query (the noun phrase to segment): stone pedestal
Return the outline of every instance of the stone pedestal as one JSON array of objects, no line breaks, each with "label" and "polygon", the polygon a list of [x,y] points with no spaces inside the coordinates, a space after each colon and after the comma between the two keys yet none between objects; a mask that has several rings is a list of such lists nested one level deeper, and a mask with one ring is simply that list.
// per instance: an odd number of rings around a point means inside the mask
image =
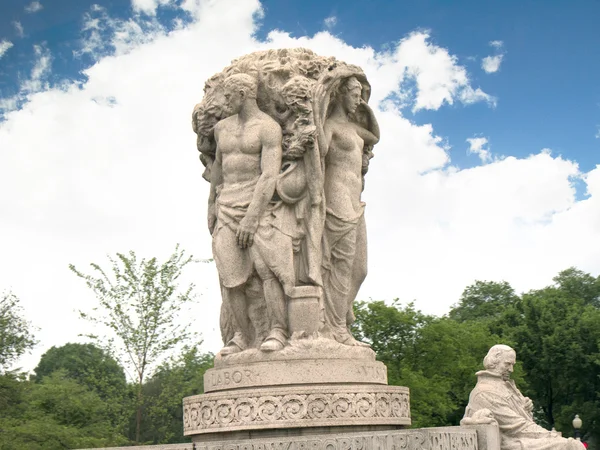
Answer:
[{"label": "stone pedestal", "polygon": [[276,360],[242,364],[220,364],[205,373],[205,394],[184,398],[184,434],[195,438],[216,433],[223,439],[227,439],[227,433],[246,431],[263,432],[277,430],[311,430],[317,432],[327,429],[345,430],[376,429],[392,429],[410,426],[409,388],[387,385],[387,371],[385,365],[376,361],[355,361],[343,359]]},{"label": "stone pedestal", "polygon": [[204,377],[205,394],[184,398],[184,433],[196,442],[277,436],[295,436],[320,434],[392,430],[406,427],[411,425],[409,391],[407,387],[387,386],[387,369],[384,364],[375,360],[374,352],[369,348],[357,346],[346,346],[324,338],[292,339],[282,351],[268,353],[253,349],[223,357],[217,355],[214,368],[207,371]]}]

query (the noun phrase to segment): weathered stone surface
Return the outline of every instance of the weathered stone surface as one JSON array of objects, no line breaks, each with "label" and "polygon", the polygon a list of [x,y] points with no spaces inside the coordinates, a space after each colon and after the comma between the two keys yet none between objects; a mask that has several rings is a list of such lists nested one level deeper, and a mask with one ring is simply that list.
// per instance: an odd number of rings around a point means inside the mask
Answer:
[{"label": "weathered stone surface", "polygon": [[324,384],[325,383],[354,383],[387,384],[387,369],[383,363],[376,361],[355,361],[339,359],[335,360],[287,360],[266,362],[233,366],[228,366],[224,368],[210,369],[204,374],[204,388],[206,393],[231,389],[267,386]]},{"label": "weathered stone surface", "polygon": [[469,396],[469,402],[460,425],[492,424],[498,426],[501,438],[501,449],[506,450],[525,448],[529,450],[581,450],[585,447],[581,442],[571,439],[562,438],[560,433],[549,431],[536,424],[533,418],[533,402],[519,391],[514,382],[510,378],[516,359],[516,354],[513,349],[505,345],[496,345],[490,349],[483,362],[485,370],[476,373],[478,378],[477,384]]},{"label": "weathered stone surface", "polygon": [[184,398],[184,435],[190,435],[241,430],[339,426],[354,425],[410,425],[409,389],[404,387],[380,385],[342,385],[320,386],[309,385],[278,388],[243,389],[205,394]]},{"label": "weathered stone surface", "polygon": [[478,447],[477,434],[475,429],[471,429],[459,427],[444,427],[442,428],[433,428],[360,433],[336,433],[328,435],[313,435],[294,437],[265,438],[227,441],[229,440],[219,441],[203,442],[201,437],[194,438],[197,450],[403,450],[500,450],[492,447],[484,448]]},{"label": "weathered stone surface", "polygon": [[258,348],[252,348],[225,356],[220,353],[216,355],[214,362],[216,368],[223,368],[243,364],[272,361],[303,360],[311,359],[316,360],[325,360],[329,361],[342,359],[354,361],[358,364],[364,361],[375,361],[375,353],[371,348],[362,346],[348,346],[322,336],[306,336],[302,338],[293,338],[288,341],[283,349],[273,352],[268,352],[262,351]]},{"label": "weathered stone surface", "polygon": [[[109,447],[113,450],[195,450],[195,447],[193,443],[183,443],[179,444],[171,444],[153,445],[139,446],[117,447]],[[105,450],[105,448],[96,448],[94,449],[85,449],[88,450]]]},{"label": "weathered stone surface", "polygon": [[379,140],[379,126],[368,103],[370,86],[362,70],[331,57],[321,57],[306,49],[281,49],[253,53],[240,58],[206,82],[204,99],[193,110],[193,124],[201,160],[206,167],[204,176],[211,184],[208,206],[208,227],[213,239],[213,254],[219,274],[222,293],[221,329],[224,345],[219,355],[226,359],[257,348],[264,354],[286,350],[289,337],[298,339],[320,336],[342,344],[329,350],[339,357],[354,359],[373,359],[372,353],[352,351],[351,347],[367,345],[354,340],[348,328],[353,321],[352,304],[367,272],[367,249],[364,207],[361,196],[373,147]]}]

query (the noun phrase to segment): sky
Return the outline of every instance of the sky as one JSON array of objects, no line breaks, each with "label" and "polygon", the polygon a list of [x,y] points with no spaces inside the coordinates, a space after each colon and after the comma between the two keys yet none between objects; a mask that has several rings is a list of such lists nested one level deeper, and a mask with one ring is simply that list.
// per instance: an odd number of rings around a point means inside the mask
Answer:
[{"label": "sky", "polygon": [[[600,274],[600,34],[595,23],[600,11],[599,2],[507,0],[501,2],[422,0],[389,1],[209,0],[89,0],[29,1],[3,0],[0,9],[0,291],[11,291],[20,298],[24,315],[35,327],[39,344],[16,365],[30,371],[49,347],[80,340],[91,326],[78,318],[78,310],[88,311],[97,304],[93,294],[68,268],[69,263],[86,272],[91,261],[107,267],[107,255],[133,250],[141,257],[167,259],[177,243],[198,259],[211,259],[211,240],[206,225],[207,184],[203,179],[191,124],[191,110],[202,98],[204,81],[243,54],[270,48],[301,47],[363,67],[372,87],[371,104],[380,122],[382,139],[374,150],[364,193],[369,245],[369,272],[358,299],[412,302],[426,314],[444,315],[457,302],[463,289],[476,280],[508,281],[518,293],[547,286],[558,272],[572,266],[595,275]],[[189,267],[184,281],[195,283],[199,297],[186,315],[205,339],[201,350],[216,352],[221,348],[218,320],[220,298],[216,268],[210,262]]]}]

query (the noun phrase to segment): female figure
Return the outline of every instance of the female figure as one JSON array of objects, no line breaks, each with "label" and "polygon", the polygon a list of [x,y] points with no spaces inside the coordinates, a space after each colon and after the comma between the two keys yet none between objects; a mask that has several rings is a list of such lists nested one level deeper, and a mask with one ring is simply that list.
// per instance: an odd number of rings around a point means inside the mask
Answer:
[{"label": "female figure", "polygon": [[[323,189],[326,209],[322,244],[323,258],[322,267],[325,319],[324,333],[341,343],[349,345],[361,345],[352,336],[348,329],[354,318],[352,311],[352,304],[367,273],[367,255],[366,228],[364,216],[364,204],[361,200],[363,181],[365,153],[379,141],[379,127],[371,109],[362,98],[362,85],[355,76],[351,76],[342,80],[332,95],[327,114],[319,138],[320,155],[324,162],[324,170]],[[366,127],[357,122],[354,118],[357,112],[362,112],[366,117]],[[317,89],[316,95],[323,95],[323,89]]]}]

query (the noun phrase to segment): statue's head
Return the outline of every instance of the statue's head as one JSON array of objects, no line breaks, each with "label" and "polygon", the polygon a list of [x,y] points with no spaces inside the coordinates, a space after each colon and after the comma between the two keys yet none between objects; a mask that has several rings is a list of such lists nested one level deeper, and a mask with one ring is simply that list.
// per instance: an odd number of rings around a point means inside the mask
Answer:
[{"label": "statue's head", "polygon": [[505,380],[509,379],[513,371],[514,366],[516,362],[516,353],[510,346],[499,344],[490,348],[490,349],[484,359],[483,364],[485,369],[498,374],[502,376]]},{"label": "statue's head", "polygon": [[347,113],[354,113],[360,104],[362,97],[362,85],[358,79],[352,76],[345,79],[341,82],[334,94],[335,99],[338,101]]},{"label": "statue's head", "polygon": [[257,95],[257,82],[255,78],[247,74],[239,73],[226,78],[223,84],[225,101],[227,111],[231,114],[238,114],[243,104],[246,99],[256,99]]}]

